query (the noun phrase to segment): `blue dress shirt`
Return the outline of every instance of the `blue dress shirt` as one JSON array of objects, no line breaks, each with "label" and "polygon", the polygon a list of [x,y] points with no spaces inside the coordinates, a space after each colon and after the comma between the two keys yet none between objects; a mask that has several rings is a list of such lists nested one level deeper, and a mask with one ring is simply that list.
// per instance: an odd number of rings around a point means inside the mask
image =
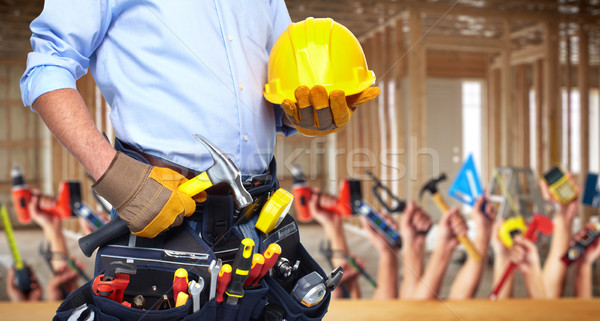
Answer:
[{"label": "blue dress shirt", "polygon": [[110,120],[119,139],[146,153],[196,171],[204,170],[213,163],[201,144],[191,136],[196,133],[203,135],[229,155],[245,174],[263,173],[273,156],[276,130],[290,135],[294,130],[282,124],[283,111],[280,106],[274,106],[263,99],[262,92],[265,83],[269,53],[275,41],[291,22],[284,0],[46,0],[43,11],[31,24],[33,52],[28,55],[27,68],[21,80],[22,100],[28,107],[42,94],[62,88],[75,88],[75,82],[89,69],[111,109]]}]

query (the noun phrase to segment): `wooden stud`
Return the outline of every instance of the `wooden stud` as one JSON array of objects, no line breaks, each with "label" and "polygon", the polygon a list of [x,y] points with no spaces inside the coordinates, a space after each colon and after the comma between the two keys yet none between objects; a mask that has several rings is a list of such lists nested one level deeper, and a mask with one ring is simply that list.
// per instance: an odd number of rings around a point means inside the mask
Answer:
[{"label": "wooden stud", "polygon": [[403,28],[404,20],[398,19],[395,25],[392,46],[392,55],[394,62],[394,67],[392,74],[394,83],[393,94],[393,104],[391,104],[390,131],[392,135],[390,142],[392,157],[391,165],[395,167],[390,174],[390,178],[396,183],[392,185],[392,191],[401,197],[406,196],[406,174],[407,163],[406,150],[406,125],[405,110],[403,102],[404,97],[403,82],[405,70],[404,63],[407,60],[404,45],[404,33]]},{"label": "wooden stud", "polygon": [[544,133],[543,128],[544,118],[543,120],[544,113],[543,102],[542,100],[544,96],[543,94],[544,72],[543,60],[537,60],[533,66],[533,84],[535,96],[535,131],[536,151],[535,149],[536,157],[536,162],[535,167],[537,175],[542,175],[544,167],[544,145],[543,147],[544,139]]},{"label": "wooden stud", "polygon": [[558,30],[558,24],[547,22],[545,24],[545,36],[544,41],[546,53],[544,64],[544,123],[543,168],[547,168],[560,162],[561,140],[561,119],[562,113],[561,108],[558,77],[559,79],[558,68],[559,63],[558,58],[559,51]]},{"label": "wooden stud", "polygon": [[571,139],[572,133],[571,118],[572,108],[571,103],[572,89],[571,76],[572,78],[571,57],[571,39],[567,30],[566,33],[565,39],[566,47],[566,57],[565,62],[566,86],[566,126],[565,130],[567,131],[566,136],[566,142],[564,142],[566,145],[566,163],[565,165],[568,170],[572,170],[572,156],[571,158],[572,148]]},{"label": "wooden stud", "polygon": [[[584,24],[580,24],[578,33],[579,39],[579,50],[578,82],[580,110],[580,120],[579,124],[580,136],[580,159],[579,186],[585,186],[586,175],[589,170],[590,164],[589,162],[590,158],[589,152],[590,142],[590,133],[589,122],[590,106],[589,96],[590,90],[589,71],[589,49],[588,32]],[[591,213],[587,210],[581,210],[582,222],[587,224]]]},{"label": "wooden stud", "polygon": [[426,162],[420,159],[417,150],[426,146],[426,129],[425,74],[426,67],[425,50],[422,41],[421,13],[417,10],[411,8],[409,18],[409,25],[410,29],[409,33],[408,60],[408,91],[409,95],[408,100],[409,115],[408,130],[409,136],[408,145],[408,163],[409,187],[407,191],[407,198],[410,199],[416,197],[423,182],[424,183],[426,172]]},{"label": "wooden stud", "polygon": [[511,78],[512,71],[510,63],[510,26],[507,21],[504,21],[504,34],[503,38],[505,47],[501,53],[501,58],[502,64],[500,76],[501,78],[501,106],[501,126],[503,135],[501,135],[501,164],[504,166],[510,166],[514,165],[514,154],[511,147],[515,140],[514,127],[514,120],[512,98],[513,88],[511,82]]}]

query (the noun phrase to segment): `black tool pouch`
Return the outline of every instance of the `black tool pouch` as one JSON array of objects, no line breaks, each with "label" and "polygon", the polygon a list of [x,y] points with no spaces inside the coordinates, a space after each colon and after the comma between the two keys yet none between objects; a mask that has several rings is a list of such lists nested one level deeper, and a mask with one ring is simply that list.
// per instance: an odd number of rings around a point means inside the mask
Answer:
[{"label": "black tool pouch", "polygon": [[[70,294],[60,306],[54,320],[99,320],[209,320],[238,321],[274,319],[266,317],[275,307],[285,320],[320,320],[326,313],[330,298],[328,294],[318,305],[308,308],[295,301],[290,294],[294,284],[303,276],[315,270],[325,279],[326,275],[300,243],[297,223],[288,215],[279,226],[267,235],[257,232],[251,221],[230,228],[243,214],[236,211],[231,195],[209,195],[207,201],[199,206],[196,214],[186,220],[182,225],[150,239],[126,235],[99,249],[96,255],[95,275],[101,274],[112,261],[134,263],[139,271],[131,277],[123,300],[128,301],[140,293],[146,297],[146,311],[128,307],[115,301],[92,294],[92,281]],[[231,265],[242,239],[248,237],[256,240],[255,252],[263,253],[268,245],[275,242],[282,247],[281,256],[293,262],[300,261],[298,270],[292,277],[282,280],[268,274],[261,279],[257,286],[244,288],[244,294],[235,305],[224,302],[218,304],[215,299],[209,301],[210,277],[209,264],[218,258]],[[152,306],[166,293],[172,301],[173,272],[178,268],[185,268],[192,279],[204,278],[204,288],[201,294],[201,308],[194,314],[190,298],[185,306],[163,310],[153,310]],[[256,199],[269,194],[278,188],[278,182],[273,179],[247,191]],[[274,161],[270,168],[270,173],[276,173]],[[93,314],[93,318],[85,318]],[[255,214],[261,211],[259,207]]]}]

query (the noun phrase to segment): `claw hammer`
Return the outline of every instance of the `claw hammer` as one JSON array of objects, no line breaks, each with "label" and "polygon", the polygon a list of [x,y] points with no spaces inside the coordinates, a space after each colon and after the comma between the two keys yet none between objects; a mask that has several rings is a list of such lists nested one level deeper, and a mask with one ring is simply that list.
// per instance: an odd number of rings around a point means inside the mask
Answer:
[{"label": "claw hammer", "polygon": [[[419,197],[421,200],[425,191],[431,192],[433,201],[436,205],[443,214],[448,213],[449,207],[442,196],[437,187],[437,184],[447,179],[447,178],[444,172],[437,178],[433,178],[428,181],[422,188],[419,193]],[[464,247],[466,251],[471,258],[477,262],[481,262],[481,257],[477,250],[469,238],[465,235],[457,235],[457,238]]]},{"label": "claw hammer", "polygon": [[[244,208],[253,202],[253,197],[247,192],[243,185],[240,171],[227,155],[217,147],[200,135],[195,134],[194,136],[208,151],[213,159],[214,163],[209,169],[179,186],[179,190],[191,196],[193,196],[219,183],[227,183],[231,189],[234,197],[234,201],[238,209]],[[117,217],[94,232],[77,240],[82,251],[86,256],[90,257],[95,249],[112,240],[129,232],[126,222]]]}]

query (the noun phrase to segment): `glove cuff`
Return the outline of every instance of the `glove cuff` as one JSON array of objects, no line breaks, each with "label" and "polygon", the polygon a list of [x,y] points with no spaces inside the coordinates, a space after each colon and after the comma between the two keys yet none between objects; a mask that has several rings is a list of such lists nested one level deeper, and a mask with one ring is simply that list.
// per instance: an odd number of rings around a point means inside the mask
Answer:
[{"label": "glove cuff", "polygon": [[139,192],[152,170],[152,166],[140,162],[131,158],[120,152],[117,152],[108,168],[105,172],[92,187],[95,192],[107,200],[114,208],[118,212],[128,204]]}]

